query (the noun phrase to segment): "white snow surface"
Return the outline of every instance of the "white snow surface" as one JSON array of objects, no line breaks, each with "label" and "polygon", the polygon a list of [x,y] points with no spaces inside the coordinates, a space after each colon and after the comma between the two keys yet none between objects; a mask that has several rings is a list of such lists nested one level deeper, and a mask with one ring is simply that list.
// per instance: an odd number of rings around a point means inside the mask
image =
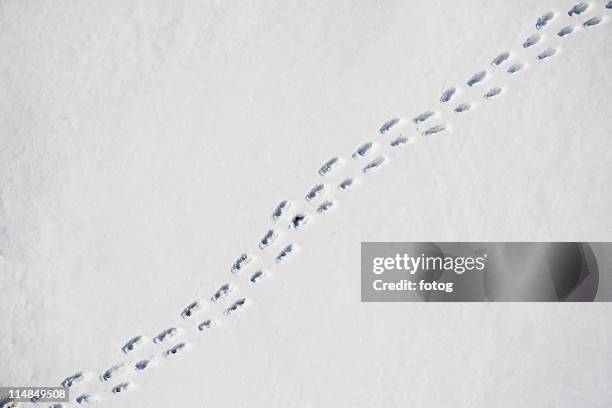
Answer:
[{"label": "white snow surface", "polygon": [[[89,377],[71,389],[71,399],[86,392],[97,399],[91,406],[112,407],[608,407],[612,405],[612,329],[609,304],[464,303],[460,304],[360,303],[360,241],[612,241],[611,12],[604,1],[592,0],[585,14],[568,17],[573,0],[361,1],[0,1],[0,317],[0,385],[56,385],[79,370]],[[287,199],[293,203],[287,216],[274,223],[270,217],[278,202]],[[289,217],[302,210],[311,218],[300,230],[288,230]],[[276,243],[261,251],[257,243],[272,226],[280,234]],[[150,339],[169,327],[179,327],[178,335],[159,346]],[[242,252],[256,257],[235,276],[229,270]],[[120,348],[135,335],[147,336],[140,347],[126,355]],[[234,285],[230,295],[213,304],[209,298],[225,282]],[[336,155],[341,162],[328,177],[318,175],[321,165]],[[375,143],[371,155],[357,160],[350,156],[363,142]],[[324,195],[308,203],[303,198],[316,183],[326,183]],[[367,175],[359,170],[375,157],[387,158],[381,168]],[[203,306],[190,318],[181,320],[180,311],[197,299]],[[490,72],[483,82],[468,88],[465,81],[483,68]],[[117,363],[126,367],[107,383],[98,376]],[[296,249],[286,261],[276,265],[274,257],[289,243]],[[223,314],[225,308],[243,296],[248,302],[230,317]],[[540,30],[535,29],[536,18],[552,10],[556,17]],[[459,89],[450,103],[440,104],[440,94],[451,85]],[[377,130],[392,116],[403,120],[383,136]],[[510,60],[495,68],[489,62],[502,51],[510,51]],[[351,190],[341,192],[334,187],[347,176],[357,180]],[[438,114],[418,126],[411,119],[429,109]],[[163,351],[184,341],[185,352],[164,358]],[[154,365],[135,373],[133,363],[153,357]],[[526,50],[522,42],[537,31],[543,39]],[[424,137],[423,130],[444,123],[449,130]],[[267,275],[254,285],[248,279],[262,265]],[[459,115],[451,111],[458,103],[473,103],[472,109]],[[323,200],[335,201],[328,214],[314,211]],[[196,326],[207,318],[219,324],[201,333]],[[409,142],[393,149],[388,142],[402,134]],[[526,67],[512,76],[505,69],[519,61]],[[563,39],[555,34],[569,24],[577,29]],[[490,100],[481,96],[494,86],[504,89]],[[580,24],[600,15],[603,22],[585,29]],[[550,46],[559,52],[544,60],[536,57]],[[126,393],[111,394],[112,387],[127,381]],[[611,271],[601,271],[602,285],[610,285]]]}]

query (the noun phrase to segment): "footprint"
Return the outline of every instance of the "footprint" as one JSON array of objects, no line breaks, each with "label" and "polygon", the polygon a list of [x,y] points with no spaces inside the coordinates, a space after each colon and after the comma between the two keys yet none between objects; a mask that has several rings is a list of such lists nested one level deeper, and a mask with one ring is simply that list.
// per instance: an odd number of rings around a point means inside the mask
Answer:
[{"label": "footprint", "polygon": [[510,57],[510,53],[508,52],[502,52],[491,61],[491,65],[494,66],[499,66],[504,62]]},{"label": "footprint", "polygon": [[[53,404],[48,407],[49,408],[64,408],[64,406],[65,405],[57,403],[59,404]],[[4,406],[0,405],[0,407],[5,408]]]},{"label": "footprint", "polygon": [[[39,396],[33,396],[33,397],[29,399],[29,401],[35,404],[37,404],[41,399],[41,397]],[[3,406],[1,405],[0,405],[1,408]],[[1,404],[1,400],[0,402]]]},{"label": "footprint", "polygon": [[456,113],[462,113],[466,112],[470,110],[472,106],[470,103],[463,103],[455,107],[453,111]]},{"label": "footprint", "polygon": [[181,312],[181,318],[186,319],[190,317],[201,308],[201,304],[199,302],[195,301],[191,303]]},{"label": "footprint", "polygon": [[212,329],[217,324],[212,320],[209,319],[205,320],[198,325],[198,330],[200,331],[204,331],[210,329]]},{"label": "footprint", "polygon": [[558,36],[560,37],[564,37],[570,34],[574,31],[574,28],[571,26],[566,26],[557,33]]},{"label": "footprint", "polygon": [[349,178],[348,178],[344,180],[338,185],[338,189],[343,191],[348,190],[352,186],[354,182],[353,179]]},{"label": "footprint", "polygon": [[352,158],[357,159],[360,157],[363,157],[369,154],[372,149],[373,145],[373,143],[370,142],[366,143],[357,148],[357,150],[352,154]]},{"label": "footprint", "polygon": [[292,244],[289,244],[279,253],[275,259],[277,263],[279,263],[283,262],[294,252],[294,248]]},{"label": "footprint", "polygon": [[612,9],[612,1],[610,1],[606,4],[605,8],[608,9]]},{"label": "footprint", "polygon": [[113,387],[111,391],[113,394],[117,394],[122,393],[128,391],[131,387],[131,383],[125,382],[123,382]]},{"label": "footprint", "polygon": [[251,258],[248,254],[244,253],[240,255],[240,256],[234,263],[232,266],[231,271],[232,273],[237,274],[249,263],[250,263],[252,259]]},{"label": "footprint", "polygon": [[456,92],[456,88],[455,87],[451,87],[443,91],[443,92],[440,98],[440,103],[446,103],[450,101],[452,99]]},{"label": "footprint", "polygon": [[524,68],[524,64],[520,63],[515,63],[508,68],[507,73],[510,74],[514,74],[518,72]]},{"label": "footprint", "polygon": [[153,342],[156,344],[160,344],[165,342],[169,339],[174,337],[178,334],[178,330],[176,327],[172,327],[163,331],[153,338]]},{"label": "footprint", "polygon": [[276,240],[278,236],[274,231],[275,230],[268,230],[259,243],[259,248],[263,250],[265,248],[273,244]]},{"label": "footprint", "polygon": [[379,130],[380,134],[384,134],[390,131],[395,125],[399,123],[400,119],[394,117],[389,120],[382,125]]},{"label": "footprint", "polygon": [[556,54],[557,53],[557,49],[553,48],[549,48],[537,55],[538,60],[543,60],[548,58]]},{"label": "footprint", "polygon": [[584,22],[582,25],[585,28],[587,28],[595,26],[602,22],[602,18],[600,17],[592,17]]},{"label": "footprint", "polygon": [[325,185],[323,184],[318,184],[311,188],[311,189],[307,194],[305,197],[305,201],[310,201],[316,198],[322,194],[324,194],[323,193],[325,189]]},{"label": "footprint", "polygon": [[467,86],[471,87],[484,80],[487,75],[487,71],[483,70],[475,74],[467,81]]},{"label": "footprint", "polygon": [[396,147],[404,144],[408,142],[408,138],[405,137],[401,135],[395,139],[390,142],[390,146],[392,147]]},{"label": "footprint", "polygon": [[385,158],[383,157],[378,157],[369,163],[364,167],[363,167],[362,171],[364,174],[368,174],[377,169],[385,162]]},{"label": "footprint", "polygon": [[502,93],[503,89],[500,87],[494,87],[487,91],[483,96],[485,99],[489,99],[494,97]]},{"label": "footprint", "polygon": [[11,398],[7,397],[5,398],[1,398],[0,401],[0,408],[18,408],[20,403]]},{"label": "footprint", "polygon": [[127,354],[128,353],[134,350],[138,347],[143,344],[144,340],[144,337],[139,335],[131,339],[122,347],[122,351]]},{"label": "footprint", "polygon": [[80,405],[86,405],[91,403],[95,401],[96,399],[95,397],[89,394],[80,394],[75,400],[76,403]]},{"label": "footprint", "polygon": [[224,314],[229,315],[231,315],[243,308],[247,301],[246,298],[241,298],[236,301],[224,311]]},{"label": "footprint", "polygon": [[86,373],[82,372],[78,372],[66,378],[62,381],[60,385],[65,388],[69,388],[87,379]]},{"label": "footprint", "polygon": [[134,366],[135,370],[140,372],[145,370],[146,369],[151,365],[152,365],[152,359],[143,359],[134,364]]},{"label": "footprint", "polygon": [[307,224],[309,220],[309,216],[308,215],[303,213],[299,213],[294,216],[291,221],[290,228],[293,229],[298,229]]},{"label": "footprint", "polygon": [[539,33],[535,33],[528,37],[522,44],[523,48],[528,48],[533,46],[540,42],[541,38],[541,36]]},{"label": "footprint", "polygon": [[442,132],[447,130],[447,125],[445,124],[442,124],[435,126],[424,131],[422,133],[423,136],[428,136]]},{"label": "footprint", "polygon": [[539,17],[536,23],[536,28],[539,30],[546,26],[554,17],[555,16],[554,12],[549,12]]},{"label": "footprint", "polygon": [[113,366],[108,369],[102,374],[99,377],[102,382],[106,382],[108,381],[114,376],[120,373],[125,367],[123,364],[119,364]]},{"label": "footprint", "polygon": [[287,200],[283,200],[278,204],[273,213],[271,217],[273,221],[275,221],[282,217],[287,211],[290,207],[291,206],[291,202]]},{"label": "footprint", "polygon": [[428,119],[435,115],[435,112],[433,111],[425,111],[414,118],[413,120],[416,124],[424,122]]},{"label": "footprint", "polygon": [[316,211],[321,214],[326,212],[331,209],[334,205],[335,204],[331,201],[323,201],[319,206]]},{"label": "footprint", "polygon": [[198,326],[198,330],[200,331],[204,331],[212,329],[217,326],[217,322],[213,320],[209,319],[202,321]]},{"label": "footprint", "polygon": [[178,354],[185,351],[188,344],[184,343],[180,343],[176,345],[165,351],[164,354],[166,356],[170,356]]},{"label": "footprint", "polygon": [[324,165],[320,168],[319,173],[322,177],[330,173],[334,168],[338,166],[340,162],[338,157],[334,157],[323,164]]},{"label": "footprint", "polygon": [[262,270],[258,270],[251,276],[250,281],[251,283],[255,284],[265,276],[265,274]]},{"label": "footprint", "polygon": [[582,14],[588,9],[589,5],[587,2],[580,2],[571,8],[568,12],[568,16],[572,17],[570,16],[578,15]]},{"label": "footprint", "polygon": [[233,285],[232,285],[228,283],[223,285],[212,295],[211,300],[212,302],[216,302],[225,297],[229,295],[232,290],[234,289]]}]

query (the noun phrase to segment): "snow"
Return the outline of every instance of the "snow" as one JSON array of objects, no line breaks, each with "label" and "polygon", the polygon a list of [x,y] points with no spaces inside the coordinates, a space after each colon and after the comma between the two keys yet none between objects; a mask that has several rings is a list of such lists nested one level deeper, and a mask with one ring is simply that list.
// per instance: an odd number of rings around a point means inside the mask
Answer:
[{"label": "snow", "polygon": [[[73,399],[86,392],[99,399],[90,405],[109,407],[281,407],[528,406],[541,407],[610,406],[611,358],[609,304],[360,304],[359,253],[360,241],[611,241],[612,159],[610,84],[612,10],[593,0],[583,14],[567,16],[576,2],[567,0],[507,1],[470,0],[463,2],[151,2],[2,1],[0,7],[0,313],[5,319],[0,340],[0,385],[54,385],[80,371],[90,374],[71,390]],[[292,215],[307,213],[310,220],[294,230],[287,228]],[[293,203],[281,220],[270,219],[282,200]],[[258,243],[272,227],[280,236],[263,250]],[[97,377],[122,363],[127,368],[103,383]],[[230,270],[242,253],[253,257],[236,275]],[[229,295],[213,303],[211,298],[225,283],[234,285]],[[327,188],[310,202],[303,199],[320,182]],[[318,171],[335,156],[340,163],[323,177]],[[555,17],[538,31],[537,19],[553,10]],[[489,74],[469,88],[465,82],[483,69]],[[151,340],[169,328],[175,335],[156,345]],[[184,319],[180,314],[195,300],[202,307]],[[121,351],[134,336],[144,336],[132,352]],[[351,157],[364,143],[374,143],[364,157]],[[522,44],[536,32],[542,39],[526,49]],[[335,188],[347,178],[356,180],[346,192]],[[378,130],[391,118],[402,119],[383,133]],[[580,24],[600,15],[603,22],[585,28]],[[324,200],[335,204],[322,214],[315,211]],[[490,63],[504,51],[510,56],[498,66]],[[413,119],[431,110],[437,113],[417,124]],[[439,102],[451,87],[457,88],[448,103]],[[254,284],[249,280],[260,268],[265,274]],[[563,37],[555,34],[568,25],[575,29]],[[508,76],[507,69],[517,63],[524,68]],[[275,258],[291,244],[291,249],[279,264]],[[550,48],[558,51],[545,59],[537,57]],[[469,104],[468,111],[453,113],[457,105]],[[601,273],[602,285],[611,285],[609,274]],[[130,385],[115,395],[110,390],[125,383]],[[401,136],[408,140],[393,147],[388,144]],[[217,324],[197,330],[208,318]],[[439,125],[445,130],[422,136]],[[368,162],[381,164],[366,173]],[[134,364],[148,367],[136,373]]]}]

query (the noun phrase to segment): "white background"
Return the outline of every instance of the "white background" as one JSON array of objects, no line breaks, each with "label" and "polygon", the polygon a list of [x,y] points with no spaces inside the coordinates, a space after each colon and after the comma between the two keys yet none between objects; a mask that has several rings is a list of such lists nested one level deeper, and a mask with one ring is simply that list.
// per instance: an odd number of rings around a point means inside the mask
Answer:
[{"label": "white background", "polygon": [[[612,167],[610,10],[593,0],[587,16],[574,17],[577,25],[591,16],[608,14],[608,21],[560,40],[555,34],[567,21],[572,1],[467,1],[356,2],[0,1],[0,314],[3,320],[0,342],[0,385],[54,385],[75,371],[86,370],[92,377],[73,391],[96,394],[99,406],[126,407],[347,407],[464,406],[605,407],[612,402],[609,304],[360,304],[359,253],[360,241],[602,241],[611,240]],[[350,154],[362,142],[377,141],[381,147],[390,141],[376,132],[391,115],[406,118],[401,133],[416,141],[387,156],[386,168],[361,180],[353,191],[337,198],[336,211],[313,219],[295,239],[301,251],[252,288],[245,276],[233,278],[228,269],[243,251],[258,251],[257,242],[270,225],[270,213],[282,198],[298,203],[319,178],[319,165],[336,154],[344,158],[344,175],[352,169]],[[124,395],[111,395],[95,376],[125,359],[120,346],[138,333],[151,337],[180,321],[178,314],[191,300],[206,300],[221,284],[231,281],[250,299],[250,306],[206,335],[193,330],[198,321],[223,309],[208,304],[193,322],[181,323],[190,348],[185,355],[160,360],[149,372],[123,374],[134,390]],[[445,114],[453,130],[423,139],[409,120],[426,109],[440,110],[439,94],[451,84],[465,88],[465,81],[505,49],[529,65],[513,79],[507,79],[502,68],[492,80],[452,101],[475,100],[477,106],[465,115]],[[539,16],[551,10],[557,13],[534,52],[521,48]],[[561,49],[551,60],[537,62],[535,55],[550,45]],[[506,91],[488,102],[478,97],[494,84]],[[148,343],[137,357],[159,356],[161,348]],[[282,224],[283,238],[295,238]]]}]

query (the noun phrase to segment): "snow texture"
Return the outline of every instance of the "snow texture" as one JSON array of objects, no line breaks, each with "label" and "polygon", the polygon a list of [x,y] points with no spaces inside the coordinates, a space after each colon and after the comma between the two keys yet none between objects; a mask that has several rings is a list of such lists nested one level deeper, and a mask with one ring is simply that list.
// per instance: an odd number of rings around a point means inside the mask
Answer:
[{"label": "snow texture", "polygon": [[[0,313],[4,320],[0,343],[0,385],[71,385],[71,406],[130,407],[538,407],[609,407],[612,403],[610,304],[360,304],[360,241],[611,241],[612,157],[611,12],[609,1],[504,1],[319,2],[145,1],[1,1],[0,5]],[[611,271],[601,271],[601,285],[612,286]],[[305,215],[297,228],[288,228],[298,214]]]}]

